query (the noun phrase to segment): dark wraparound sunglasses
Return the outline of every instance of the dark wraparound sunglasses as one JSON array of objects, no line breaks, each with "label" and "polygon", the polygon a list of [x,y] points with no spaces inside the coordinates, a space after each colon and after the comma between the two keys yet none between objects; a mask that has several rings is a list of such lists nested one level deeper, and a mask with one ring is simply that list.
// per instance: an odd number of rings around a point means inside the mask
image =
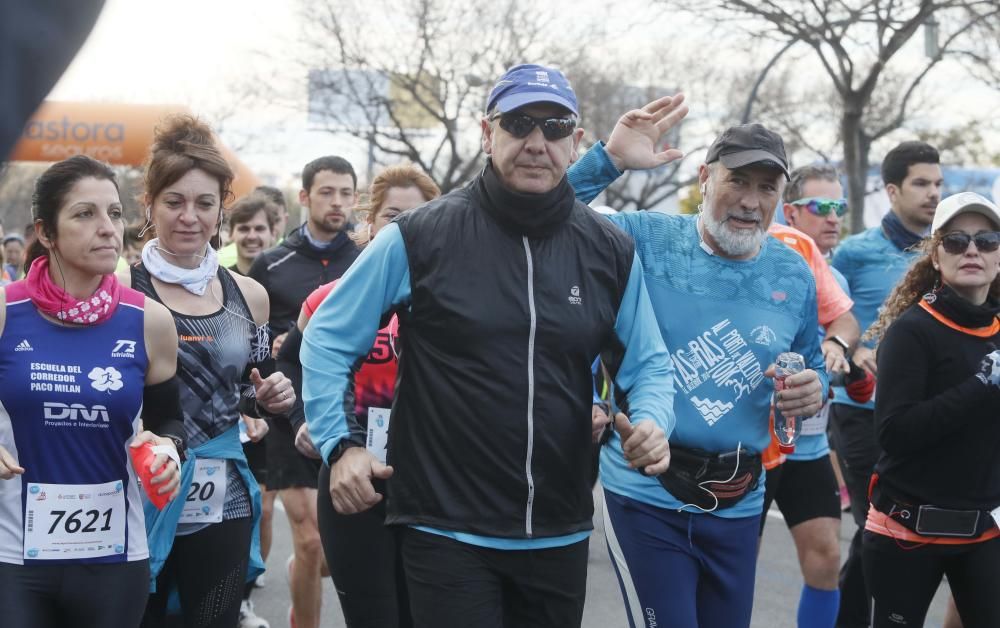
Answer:
[{"label": "dark wraparound sunglasses", "polygon": [[946,252],[953,255],[959,255],[964,254],[967,250],[970,242],[974,242],[978,251],[985,253],[996,251],[1000,246],[1000,232],[994,231],[985,231],[977,233],[973,236],[963,232],[952,232],[945,235],[941,238],[941,244]]},{"label": "dark wraparound sunglasses", "polygon": [[557,117],[542,118],[520,113],[505,113],[493,116],[490,120],[495,120],[499,118],[499,127],[514,137],[520,139],[526,138],[536,127],[540,127],[546,140],[553,141],[568,137],[574,132],[577,123],[575,118]]}]

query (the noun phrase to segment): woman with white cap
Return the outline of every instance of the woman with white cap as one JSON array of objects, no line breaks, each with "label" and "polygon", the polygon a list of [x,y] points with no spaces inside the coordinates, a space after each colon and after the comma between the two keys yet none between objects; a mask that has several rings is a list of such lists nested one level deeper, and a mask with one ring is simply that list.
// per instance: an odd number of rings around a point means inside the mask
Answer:
[{"label": "woman with white cap", "polygon": [[996,595],[1000,569],[1000,468],[995,459],[1000,447],[1000,319],[1000,210],[992,201],[973,193],[962,193],[944,199],[937,208],[924,254],[895,288],[869,334],[882,338],[877,350],[879,376],[875,413],[876,428],[882,452],[870,485],[870,506],[864,540],[865,576],[874,599],[874,627],[921,626],[942,576],[947,575],[964,626],[1000,626],[1000,596]]}]

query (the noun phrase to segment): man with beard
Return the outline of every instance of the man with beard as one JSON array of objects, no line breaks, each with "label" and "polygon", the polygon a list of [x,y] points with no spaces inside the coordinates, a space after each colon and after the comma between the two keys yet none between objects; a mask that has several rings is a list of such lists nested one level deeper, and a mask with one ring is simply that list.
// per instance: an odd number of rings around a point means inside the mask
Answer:
[{"label": "man with beard", "polygon": [[[769,413],[773,393],[779,410],[789,416],[808,417],[820,410],[827,378],[817,336],[816,286],[811,272],[799,254],[767,234],[789,170],[781,137],[757,123],[730,127],[715,140],[698,172],[704,203],[698,216],[680,216],[644,211],[610,217],[612,221],[634,237],[660,331],[674,362],[676,427],[670,436],[671,466],[658,479],[633,473],[622,463],[618,436],[613,435],[601,455],[601,478],[605,493],[605,530],[632,626],[667,625],[734,628],[749,626],[753,597],[758,529],[764,494],[760,455],[770,442]],[[568,171],[579,199],[589,201],[627,169],[656,167],[667,159],[671,151],[655,152],[678,97],[661,99],[622,117],[605,147],[597,144]],[[784,390],[775,393],[773,362],[785,350],[802,354],[809,369],[786,378]]]},{"label": "man with beard", "polygon": [[[313,290],[340,277],[357,257],[359,251],[349,236],[356,198],[357,177],[351,164],[341,157],[325,156],[310,162],[303,170],[299,201],[308,212],[307,221],[291,232],[278,246],[261,254],[251,267],[249,275],[267,289],[271,306],[270,326],[277,337],[273,351],[276,356],[282,340],[296,321],[303,302]],[[322,550],[317,521],[316,492],[319,463],[297,452],[288,420],[274,421],[267,439],[267,480],[269,489],[278,490],[292,529],[294,551],[289,568],[291,594],[295,624],[299,628],[314,628],[318,627],[321,604],[321,571],[324,567]]]}]

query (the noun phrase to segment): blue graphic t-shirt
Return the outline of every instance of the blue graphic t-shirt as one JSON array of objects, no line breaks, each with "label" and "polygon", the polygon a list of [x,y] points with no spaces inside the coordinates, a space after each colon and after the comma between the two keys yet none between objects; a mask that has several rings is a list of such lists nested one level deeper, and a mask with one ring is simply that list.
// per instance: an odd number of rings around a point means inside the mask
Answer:
[{"label": "blue graphic t-shirt", "polygon": [[[817,331],[818,323],[815,281],[809,267],[799,254],[773,238],[766,238],[759,254],[747,261],[730,260],[712,254],[699,237],[696,216],[676,216],[647,211],[613,216],[609,219],[634,238],[660,332],[673,360],[675,385],[674,408],[677,423],[669,438],[672,444],[718,452],[733,452],[739,444],[754,452],[762,452],[770,442],[769,416],[774,381],[763,374],[779,353],[792,350],[805,356],[807,367],[819,372],[825,391],[827,382]],[[664,489],[657,479],[644,476],[626,466],[617,433],[601,453],[601,480],[606,489],[661,508],[679,509],[685,506]],[[589,201],[617,175],[600,146],[592,149],[568,171],[579,199]],[[731,518],[759,515],[763,507],[764,477],[758,487],[735,506],[711,514]]]},{"label": "blue graphic t-shirt", "polygon": [[[921,253],[917,250],[903,251],[896,247],[885,235],[879,225],[848,238],[836,249],[832,264],[847,280],[851,296],[855,303],[852,311],[858,322],[863,334],[876,320],[880,309],[891,291]],[[867,404],[860,404],[850,399],[842,387],[836,387],[834,402],[858,407],[874,409],[874,397]],[[873,343],[867,341],[866,346],[872,347]]]},{"label": "blue graphic t-shirt", "polygon": [[[770,440],[768,421],[774,382],[763,373],[781,352],[791,350],[805,355],[808,367],[823,373],[823,361],[818,342],[815,285],[810,269],[798,254],[774,239],[766,238],[761,253],[749,261],[733,261],[713,255],[702,248],[694,216],[672,216],[651,212],[615,216],[611,220],[633,236],[646,274],[647,286],[662,335],[674,363],[676,391],[673,404],[677,422],[670,440],[674,444],[717,452],[730,452],[741,444],[754,452],[763,452]],[[601,457],[602,482],[608,489],[657,506],[677,509],[683,505],[666,492],[657,480],[643,477],[625,466],[619,438],[615,435]],[[762,511],[764,482],[735,507],[714,513],[724,517],[750,516]]]}]

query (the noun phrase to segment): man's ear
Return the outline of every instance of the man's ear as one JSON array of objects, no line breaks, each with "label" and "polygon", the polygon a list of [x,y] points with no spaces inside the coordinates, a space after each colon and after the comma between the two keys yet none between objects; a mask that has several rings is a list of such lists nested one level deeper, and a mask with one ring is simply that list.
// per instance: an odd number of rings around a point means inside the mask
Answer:
[{"label": "man's ear", "polygon": [[786,223],[790,226],[795,226],[794,216],[795,216],[794,212],[795,206],[789,203],[784,203],[782,207]]},{"label": "man's ear", "polygon": [[485,116],[481,120],[481,129],[482,133],[481,142],[482,151],[487,155],[492,155],[492,138],[493,130],[490,122]]},{"label": "man's ear", "polygon": [[579,146],[585,133],[584,129],[578,127],[574,132],[572,136],[573,142],[573,147],[571,151],[569,163],[574,163],[579,157]]},{"label": "man's ear", "polygon": [[900,188],[896,184],[890,183],[886,185],[885,189],[890,201],[890,203],[894,204],[896,199],[900,193]]},{"label": "man's ear", "polygon": [[300,189],[298,196],[299,202],[303,207],[308,207],[309,193],[306,189]]},{"label": "man's ear", "polygon": [[702,195],[705,196],[705,189],[707,182],[710,173],[708,164],[704,164],[699,165],[698,176],[698,181],[699,185],[702,190]]}]

